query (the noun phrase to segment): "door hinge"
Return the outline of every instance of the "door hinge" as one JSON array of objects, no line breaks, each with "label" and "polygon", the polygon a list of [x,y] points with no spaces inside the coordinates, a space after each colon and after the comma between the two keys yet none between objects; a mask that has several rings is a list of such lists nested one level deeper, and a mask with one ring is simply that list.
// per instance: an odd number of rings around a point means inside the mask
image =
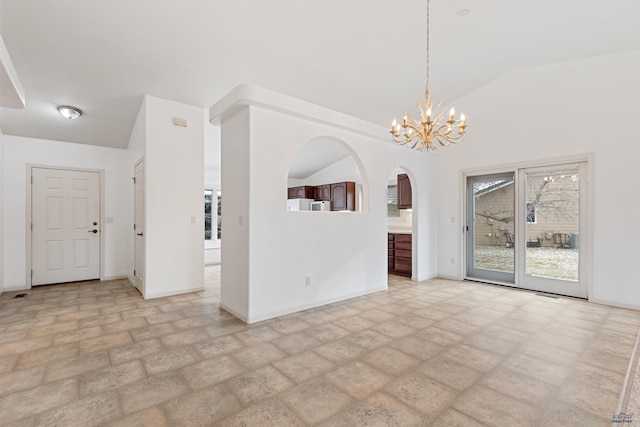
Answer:
[{"label": "door hinge", "polygon": [[134,276],[136,276],[136,272],[135,268],[133,272]]},{"label": "door hinge", "polygon": [[132,178],[134,185],[136,182],[136,178],[134,177]]},{"label": "door hinge", "polygon": [[33,270],[30,270],[30,277],[33,278]]},{"label": "door hinge", "polygon": [[133,224],[133,229],[136,230],[136,224]]},{"label": "door hinge", "polygon": [[30,223],[30,230],[33,231],[33,223]]}]

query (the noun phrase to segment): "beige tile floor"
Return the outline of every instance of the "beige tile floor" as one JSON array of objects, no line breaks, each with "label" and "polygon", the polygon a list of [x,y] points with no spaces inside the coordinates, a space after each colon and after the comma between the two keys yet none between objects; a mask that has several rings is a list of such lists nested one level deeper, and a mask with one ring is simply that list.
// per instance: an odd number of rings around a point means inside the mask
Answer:
[{"label": "beige tile floor", "polygon": [[24,298],[14,299],[15,291],[0,296],[0,424],[25,426],[56,425],[186,426],[207,425],[234,426],[401,426],[422,425],[445,426],[610,426],[640,323],[640,313],[567,298],[550,298],[508,288],[440,279],[418,283],[391,276],[389,290],[247,326],[218,308],[220,267],[208,267],[205,273],[209,287],[203,292],[144,301],[126,280],[36,287]]}]

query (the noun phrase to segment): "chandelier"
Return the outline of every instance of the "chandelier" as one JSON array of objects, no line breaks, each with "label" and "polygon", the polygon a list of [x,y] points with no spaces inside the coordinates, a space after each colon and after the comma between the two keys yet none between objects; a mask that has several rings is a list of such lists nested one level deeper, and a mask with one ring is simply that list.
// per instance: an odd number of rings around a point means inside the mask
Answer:
[{"label": "chandelier", "polygon": [[408,144],[410,148],[420,151],[425,150],[429,151],[437,149],[436,141],[443,147],[457,143],[463,138],[467,124],[464,114],[461,114],[459,120],[455,120],[455,111],[452,107],[446,116],[446,108],[441,107],[445,100],[435,101],[431,96],[428,89],[429,81],[429,62],[430,58],[429,49],[429,0],[427,0],[427,18],[426,57],[427,61],[426,74],[426,86],[423,106],[418,100],[417,105],[420,117],[416,118],[405,113],[402,123],[398,123],[394,118],[390,132],[394,142],[403,145]]}]

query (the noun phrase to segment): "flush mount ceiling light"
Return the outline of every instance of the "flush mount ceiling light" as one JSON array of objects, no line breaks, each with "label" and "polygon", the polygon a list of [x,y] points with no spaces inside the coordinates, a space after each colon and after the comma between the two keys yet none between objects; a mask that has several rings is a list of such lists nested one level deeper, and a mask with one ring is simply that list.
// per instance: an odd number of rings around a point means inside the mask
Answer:
[{"label": "flush mount ceiling light", "polygon": [[81,110],[75,107],[69,106],[60,106],[57,108],[60,114],[64,117],[71,120],[79,118],[81,116],[82,112]]},{"label": "flush mount ceiling light", "polygon": [[419,117],[415,118],[405,113],[401,124],[394,119],[392,124],[391,131],[393,141],[399,144],[408,144],[410,148],[420,151],[425,150],[429,151],[436,150],[436,141],[443,147],[460,142],[464,136],[467,125],[464,114],[461,114],[459,120],[455,120],[455,110],[451,107],[447,119],[445,107],[438,111],[445,100],[435,101],[431,96],[428,89],[429,79],[429,0],[427,1],[426,63],[426,87],[423,106],[418,100],[417,105],[419,112]]}]

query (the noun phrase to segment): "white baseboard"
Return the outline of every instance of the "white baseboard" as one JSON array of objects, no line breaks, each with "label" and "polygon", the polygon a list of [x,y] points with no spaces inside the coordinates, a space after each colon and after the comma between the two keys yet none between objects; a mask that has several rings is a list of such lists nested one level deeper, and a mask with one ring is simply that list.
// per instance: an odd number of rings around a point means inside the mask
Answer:
[{"label": "white baseboard", "polygon": [[457,277],[445,275],[437,275],[433,277],[436,278],[440,278],[450,280],[458,281],[462,281],[463,280]]},{"label": "white baseboard", "polygon": [[148,293],[143,297],[146,299],[151,299],[177,295],[196,292],[203,291],[205,286],[199,286],[193,288],[183,289],[168,291],[157,293]]},{"label": "white baseboard", "polygon": [[18,291],[23,290],[29,290],[32,288],[30,288],[25,285],[17,285],[9,286],[5,285],[4,290],[4,292]]},{"label": "white baseboard", "polygon": [[336,297],[334,297],[319,301],[315,301],[307,304],[303,304],[296,306],[261,314],[254,316],[249,316],[246,322],[250,324],[289,314],[317,307],[366,295],[389,289],[386,285],[378,288],[368,289],[363,291],[346,294]]},{"label": "white baseboard", "polygon": [[606,300],[595,298],[589,297],[588,300],[589,302],[599,304],[616,307],[635,310],[640,310],[640,305],[624,303],[622,302]]},{"label": "white baseboard", "polygon": [[108,276],[100,278],[100,281],[121,280],[122,279],[129,279],[129,276],[127,275],[119,275],[117,276]]},{"label": "white baseboard", "polygon": [[220,308],[221,308],[234,316],[239,319],[246,323],[250,323],[248,322],[247,321],[247,317],[243,315],[241,315],[237,312],[235,310],[231,309],[227,306],[222,303],[220,303]]},{"label": "white baseboard", "polygon": [[427,275],[429,276],[415,277],[411,277],[411,280],[414,281],[424,281],[436,278],[439,276],[437,275]]}]

